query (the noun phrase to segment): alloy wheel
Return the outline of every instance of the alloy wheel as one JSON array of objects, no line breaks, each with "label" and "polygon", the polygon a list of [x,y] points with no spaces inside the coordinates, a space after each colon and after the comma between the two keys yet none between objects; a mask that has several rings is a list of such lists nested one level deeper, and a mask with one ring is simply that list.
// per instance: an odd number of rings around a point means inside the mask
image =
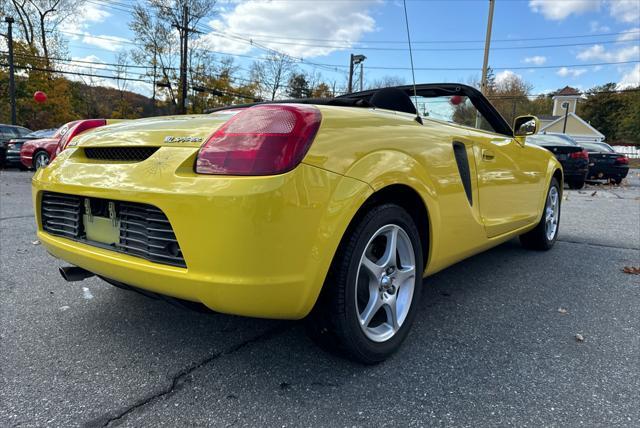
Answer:
[{"label": "alloy wheel", "polygon": [[545,214],[545,226],[546,236],[548,240],[553,240],[557,231],[559,214],[559,194],[558,189],[554,186],[552,186],[549,191],[546,205]]},{"label": "alloy wheel", "polygon": [[409,312],[414,292],[416,273],[416,266],[414,249],[408,234],[399,225],[389,224],[382,227],[370,238],[360,259],[360,263],[356,281],[356,307],[359,325],[367,338],[375,342],[385,342],[394,336],[402,326]]}]

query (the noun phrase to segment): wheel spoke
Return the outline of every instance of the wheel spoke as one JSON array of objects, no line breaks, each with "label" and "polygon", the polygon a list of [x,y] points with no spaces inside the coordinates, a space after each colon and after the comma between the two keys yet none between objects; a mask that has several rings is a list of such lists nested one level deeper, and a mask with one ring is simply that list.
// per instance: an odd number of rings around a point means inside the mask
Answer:
[{"label": "wheel spoke", "polygon": [[360,322],[363,327],[368,327],[371,321],[380,308],[382,304],[381,300],[378,293],[374,290],[370,290],[370,296],[367,305],[364,310],[360,316]]},{"label": "wheel spoke", "polygon": [[411,266],[406,268],[398,269],[396,275],[396,281],[397,287],[399,287],[405,282],[409,279],[411,279],[415,277],[415,266]]},{"label": "wheel spoke", "polygon": [[385,267],[376,263],[371,260],[365,255],[362,260],[361,264],[366,270],[370,276],[374,280],[379,280]]},{"label": "wheel spoke", "polygon": [[397,245],[398,235],[398,227],[394,226],[387,235],[387,241],[385,251],[378,264],[384,267],[395,266],[396,264]]},{"label": "wheel spoke", "polygon": [[387,316],[387,322],[395,333],[399,328],[398,318],[397,313],[397,301],[395,295],[387,301],[384,306]]}]

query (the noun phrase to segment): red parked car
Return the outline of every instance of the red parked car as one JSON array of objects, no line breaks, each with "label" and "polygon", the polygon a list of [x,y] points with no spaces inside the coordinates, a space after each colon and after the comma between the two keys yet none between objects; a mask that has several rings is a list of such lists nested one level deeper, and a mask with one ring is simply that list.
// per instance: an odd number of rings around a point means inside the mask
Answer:
[{"label": "red parked car", "polygon": [[52,137],[33,140],[28,141],[23,144],[20,150],[20,161],[25,167],[36,170],[47,165],[56,155],[56,151],[60,140],[72,126],[76,124],[79,121],[72,121],[59,128]]}]

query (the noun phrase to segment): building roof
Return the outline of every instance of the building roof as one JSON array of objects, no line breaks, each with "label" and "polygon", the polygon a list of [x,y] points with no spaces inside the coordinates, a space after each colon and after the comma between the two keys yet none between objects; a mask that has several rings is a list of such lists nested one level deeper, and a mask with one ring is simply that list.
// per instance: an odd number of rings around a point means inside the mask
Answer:
[{"label": "building roof", "polygon": [[569,86],[565,86],[565,87],[555,94],[555,95],[564,96],[569,96],[580,95],[580,92],[576,89]]},{"label": "building roof", "polygon": [[561,116],[549,115],[537,115],[538,119],[542,121],[551,121],[555,120]]}]

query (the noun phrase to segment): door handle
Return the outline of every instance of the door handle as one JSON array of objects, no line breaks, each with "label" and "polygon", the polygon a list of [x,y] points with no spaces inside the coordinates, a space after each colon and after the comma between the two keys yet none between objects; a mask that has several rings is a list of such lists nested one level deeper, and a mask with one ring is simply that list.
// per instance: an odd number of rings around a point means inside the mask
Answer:
[{"label": "door handle", "polygon": [[495,156],[493,152],[492,151],[487,149],[483,149],[482,152],[482,159],[485,161],[489,161],[494,160]]}]

